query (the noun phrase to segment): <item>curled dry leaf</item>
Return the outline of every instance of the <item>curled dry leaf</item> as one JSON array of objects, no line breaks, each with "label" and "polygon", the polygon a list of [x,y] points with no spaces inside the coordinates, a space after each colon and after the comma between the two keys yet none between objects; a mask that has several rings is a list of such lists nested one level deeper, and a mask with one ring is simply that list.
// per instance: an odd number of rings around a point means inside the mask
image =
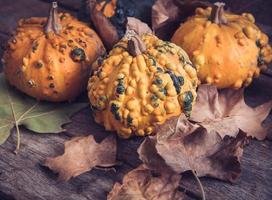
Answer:
[{"label": "curled dry leaf", "polygon": [[233,137],[226,135],[222,138],[217,132],[213,130],[211,131],[202,126],[196,124],[192,124],[183,114],[178,118],[176,117],[171,119],[165,124],[158,128],[157,135],[145,139],[139,148],[138,151],[140,158],[149,169],[158,170],[168,168],[177,173],[181,173],[190,170],[195,170],[198,176],[209,176],[224,180],[233,181],[239,176],[241,170],[240,167],[240,158],[242,155],[243,150],[242,148],[246,140],[246,135],[241,131],[237,136]]},{"label": "curled dry leaf", "polygon": [[122,185],[119,183],[115,183],[112,190],[108,195],[107,199],[110,200],[154,200],[152,199],[161,200],[181,200],[184,198],[184,194],[177,189],[179,184],[180,179],[180,175],[174,174],[163,173],[157,174],[153,174],[150,170],[146,169],[142,165],[137,168],[129,172],[123,179]]},{"label": "curled dry leaf", "polygon": [[90,170],[95,166],[108,167],[116,165],[116,153],[117,149],[116,144],[116,138],[113,134],[107,137],[100,143],[97,143],[92,135],[84,137],[76,137],[65,143],[65,151],[63,155],[52,158],[47,158],[44,165],[48,167],[55,172],[59,173],[59,179],[64,181],[68,181],[71,177],[75,177],[81,174]]},{"label": "curled dry leaf", "polygon": [[97,2],[96,0],[89,0],[87,1],[87,5],[89,8],[90,12],[90,16],[91,20],[99,34],[103,42],[108,49],[111,49],[115,43],[116,44],[119,40],[120,38],[118,34],[117,30],[106,16],[104,16],[102,12],[95,9]]},{"label": "curled dry leaf", "polygon": [[195,170],[198,176],[209,176],[225,180],[234,181],[240,173],[240,160],[247,135],[260,139],[264,139],[268,131],[268,128],[263,127],[262,123],[268,115],[272,107],[272,101],[268,102],[255,108],[251,108],[244,102],[243,89],[237,90],[226,89],[218,92],[216,86],[206,85],[199,86],[197,99],[190,117],[190,121],[183,115],[173,118],[163,125],[158,127],[156,136],[146,138],[139,148],[138,151],[140,158],[148,168],[161,170],[167,168],[177,173],[181,173],[188,170]]},{"label": "curled dry leaf", "polygon": [[[133,17],[130,17],[126,14],[124,14],[123,19],[122,25],[118,24],[122,27],[118,27],[112,22],[110,16],[108,19],[102,12],[102,10],[100,11],[96,9],[96,6],[99,1],[95,0],[88,0],[87,3],[88,8],[89,6],[91,20],[99,34],[103,42],[108,49],[112,49],[112,48],[123,36],[127,29],[128,30],[133,30],[138,34],[148,33],[152,33],[151,29],[149,28],[147,24],[144,23],[138,19]],[[126,13],[126,8],[124,7],[122,12]]]},{"label": "curled dry leaf", "polygon": [[263,140],[267,136],[269,128],[261,126],[263,122],[267,117],[272,107],[272,101],[270,101],[254,108],[250,107],[245,103],[244,98],[244,90],[242,89],[238,90],[226,89],[218,93],[218,92],[215,86],[207,85],[201,85],[198,90],[198,96],[193,110],[191,114],[190,120],[199,123],[207,129],[211,131],[213,130],[219,133],[222,137],[227,134],[232,136],[236,136],[240,129],[248,135],[259,140]]},{"label": "curled dry leaf", "polygon": [[152,28],[156,35],[161,38],[166,40],[167,39],[172,36],[174,32],[178,27],[181,22],[188,17],[188,16],[193,15],[194,11],[197,7],[203,7],[203,8],[207,7],[211,5],[209,2],[202,0],[157,0],[155,4],[153,5],[152,10]]}]

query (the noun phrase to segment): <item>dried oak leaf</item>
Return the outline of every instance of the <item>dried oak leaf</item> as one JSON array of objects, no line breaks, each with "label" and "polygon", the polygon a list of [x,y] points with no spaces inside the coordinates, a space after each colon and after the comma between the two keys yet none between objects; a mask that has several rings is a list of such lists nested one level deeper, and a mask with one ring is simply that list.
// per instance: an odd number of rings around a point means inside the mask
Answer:
[{"label": "dried oak leaf", "polygon": [[155,3],[152,7],[152,29],[156,32],[159,28],[163,27],[166,23],[170,23],[174,21],[178,18],[179,18],[179,10],[177,6],[174,2],[173,0],[159,0],[155,2]]},{"label": "dried oak leaf", "polygon": [[189,16],[193,15],[194,12],[197,7],[203,7],[203,8],[207,7],[211,5],[208,1],[200,0],[157,0],[153,6],[152,7],[152,28],[156,35],[161,38],[167,40],[171,39],[170,38],[177,29],[181,22],[187,18]]},{"label": "dried oak leaf", "polygon": [[219,133],[222,137],[227,134],[232,136],[236,136],[240,129],[248,135],[259,140],[263,140],[267,136],[269,128],[261,126],[263,122],[267,117],[272,107],[272,101],[270,101],[254,108],[250,107],[245,103],[244,98],[244,89],[237,90],[227,89],[223,90],[218,93],[216,87],[211,85],[201,85],[198,90],[198,96],[193,110],[191,114],[190,120],[196,122],[202,126],[209,130],[214,130]]},{"label": "dried oak leaf", "polygon": [[168,168],[176,173],[181,173],[190,170],[195,170],[198,176],[209,176],[224,180],[233,181],[238,177],[241,171],[240,166],[240,157],[242,156],[243,146],[246,141],[246,135],[242,131],[235,137],[233,137],[226,135],[222,138],[215,130],[209,131],[204,127],[196,124],[192,124],[183,114],[179,117],[175,117],[169,120],[163,125],[158,128],[156,136],[153,136],[146,138],[139,148],[138,151],[140,158],[149,169],[155,170],[159,170]]},{"label": "dried oak leaf", "polygon": [[127,24],[126,29],[128,30],[132,30],[138,34],[138,35],[150,33],[151,35],[152,31],[147,24],[136,18],[132,17],[127,17]]},{"label": "dried oak leaf", "polygon": [[120,38],[119,38],[117,30],[106,16],[104,16],[102,12],[95,9],[97,2],[96,0],[89,0],[87,1],[87,5],[89,8],[90,12],[90,16],[91,20],[98,32],[103,42],[108,49],[110,49],[118,42]]},{"label": "dried oak leaf", "polygon": [[108,167],[116,165],[116,153],[117,149],[116,144],[116,138],[113,134],[107,137],[100,143],[97,143],[92,135],[88,136],[82,137],[75,137],[69,141],[65,142],[65,150],[63,155],[52,158],[46,158],[44,165],[48,167],[59,174],[59,179],[64,181],[68,181],[71,177],[75,177],[81,174],[90,170],[95,166]]},{"label": "dried oak leaf", "polygon": [[152,199],[161,200],[181,200],[184,198],[184,194],[177,189],[178,187],[181,176],[176,174],[170,174],[166,173],[154,174],[150,170],[146,169],[142,164],[139,167],[131,171],[124,176],[122,185],[119,183],[115,183],[112,190],[107,196],[107,200],[154,200]]}]

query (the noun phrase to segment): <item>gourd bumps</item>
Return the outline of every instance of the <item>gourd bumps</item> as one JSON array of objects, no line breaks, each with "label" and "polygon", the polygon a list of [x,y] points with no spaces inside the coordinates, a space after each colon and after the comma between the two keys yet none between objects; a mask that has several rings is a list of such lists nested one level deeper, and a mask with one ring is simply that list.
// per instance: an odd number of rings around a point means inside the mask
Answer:
[{"label": "gourd bumps", "polygon": [[4,66],[4,71],[9,82],[17,88],[27,94],[40,100],[57,101],[62,101],[71,100],[77,96],[81,91],[85,89],[87,84],[91,65],[96,59],[100,55],[104,53],[104,48],[102,43],[96,33],[85,24],[77,20],[68,13],[63,13],[57,14],[57,6],[55,2],[51,9],[49,18],[37,18],[21,19],[18,23],[18,27],[15,35],[9,42],[3,58]]},{"label": "gourd bumps", "polygon": [[272,50],[268,43],[268,37],[263,33],[259,29],[254,23],[255,19],[251,14],[245,13],[241,15],[242,16],[229,13],[224,13],[223,7],[224,3],[216,3],[213,8],[210,7],[206,9],[198,8],[196,10],[196,15],[188,19],[175,33],[171,41],[182,47],[187,52],[193,63],[198,68],[198,76],[203,83],[209,83],[214,84],[219,88],[238,88],[249,85],[252,81],[252,78],[259,75],[261,69],[265,69],[267,65],[272,59]]},{"label": "gourd bumps", "polygon": [[171,117],[176,116],[183,112],[189,114],[196,96],[196,89],[198,81],[196,71],[193,67],[186,53],[180,48],[169,42],[165,42],[150,34],[145,34],[141,36],[131,34],[117,43],[108,56],[104,57],[104,60],[98,59],[93,67],[95,71],[93,76],[90,78],[88,86],[88,95],[93,109],[96,122],[104,125],[107,130],[116,130],[121,137],[127,138],[133,134],[140,136],[152,134],[155,124],[161,124]]}]

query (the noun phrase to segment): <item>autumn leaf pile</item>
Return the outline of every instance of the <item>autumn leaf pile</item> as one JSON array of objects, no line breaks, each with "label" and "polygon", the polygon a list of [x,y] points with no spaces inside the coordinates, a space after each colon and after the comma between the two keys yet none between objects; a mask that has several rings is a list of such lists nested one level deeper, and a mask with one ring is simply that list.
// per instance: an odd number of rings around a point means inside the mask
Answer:
[{"label": "autumn leaf pile", "polygon": [[[178,188],[183,173],[189,171],[193,171],[197,177],[207,176],[212,177],[226,181],[234,182],[239,176],[241,172],[241,167],[240,163],[243,153],[244,145],[248,143],[249,138],[264,139],[268,133],[268,127],[262,125],[269,113],[272,107],[272,100],[266,103],[253,108],[247,105],[244,100],[244,89],[234,90],[226,89],[218,92],[215,86],[203,85],[199,87],[197,100],[190,118],[186,118],[183,114],[178,117],[174,117],[166,122],[165,124],[157,127],[156,134],[157,135],[146,137],[138,149],[138,154],[142,164],[124,176],[122,183],[115,183],[112,190],[108,195],[108,200],[123,199],[141,199],[145,200],[154,199],[166,200],[169,199],[183,199],[183,194]],[[63,155],[53,158],[48,158],[44,164],[59,174],[59,178],[66,181],[96,167],[111,167],[119,163],[116,159],[117,155],[116,140],[112,134],[105,138],[101,143],[97,143],[92,136],[78,137],[65,143],[65,151]]]}]

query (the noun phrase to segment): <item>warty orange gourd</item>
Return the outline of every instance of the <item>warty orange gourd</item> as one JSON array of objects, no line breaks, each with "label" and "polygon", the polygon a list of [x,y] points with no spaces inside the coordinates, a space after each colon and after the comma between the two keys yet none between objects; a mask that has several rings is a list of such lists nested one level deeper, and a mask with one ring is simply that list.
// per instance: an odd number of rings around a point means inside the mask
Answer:
[{"label": "warty orange gourd", "polygon": [[261,69],[265,69],[272,58],[272,52],[271,47],[268,42],[268,37],[256,26],[254,17],[248,13],[244,13],[240,15],[224,12],[224,3],[216,2],[213,7],[209,7],[205,9],[197,7],[195,16],[190,17],[187,21],[180,26],[172,37],[171,41],[184,49],[188,54],[198,71],[198,76],[202,83],[214,84],[219,88],[233,88],[237,89],[243,86],[247,86],[251,83],[254,76],[258,77]]},{"label": "warty orange gourd", "polygon": [[4,54],[3,59],[5,76],[10,83],[21,91],[39,100],[44,100],[56,102],[69,100],[73,100],[81,91],[85,90],[87,84],[92,63],[101,55],[105,52],[104,46],[96,33],[85,24],[79,21],[67,13],[57,13],[57,3],[53,2],[49,18],[42,18],[34,17],[27,19],[23,19],[19,20],[15,36],[9,42]]},{"label": "warty orange gourd", "polygon": [[163,41],[151,34],[138,35],[130,33],[125,36],[121,41],[114,46],[108,56],[99,59],[93,64],[94,74],[90,79],[88,85],[88,94],[96,122],[104,125],[106,130],[117,131],[118,135],[124,138],[127,138],[135,134],[139,136],[149,135],[153,133],[155,124],[161,124],[173,116],[177,116],[183,112],[189,115],[196,97],[196,89],[198,82],[196,71],[192,65],[186,53],[179,47],[172,43]]}]

